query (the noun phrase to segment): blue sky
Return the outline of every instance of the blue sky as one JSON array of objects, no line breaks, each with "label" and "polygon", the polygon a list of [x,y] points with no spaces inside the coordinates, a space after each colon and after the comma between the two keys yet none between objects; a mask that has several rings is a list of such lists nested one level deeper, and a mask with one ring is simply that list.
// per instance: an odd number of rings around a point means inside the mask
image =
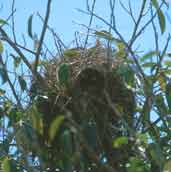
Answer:
[{"label": "blue sky", "polygon": [[[89,21],[89,16],[79,12],[76,9],[78,8],[86,11],[86,0],[52,0],[52,5],[51,14],[49,22],[50,26],[55,29],[55,30],[65,43],[68,47],[74,38],[75,31],[80,31],[85,34],[87,30],[76,23],[88,25]],[[32,40],[28,36],[27,31],[28,19],[31,14],[34,14],[33,23],[33,31],[38,34],[40,33],[42,24],[41,20],[36,16],[38,11],[43,17],[46,9],[47,0],[15,0],[16,13],[15,14],[15,25],[16,29],[17,37],[20,43],[22,43],[22,34],[24,34],[28,44],[27,46],[30,48],[33,48],[33,44]],[[116,22],[118,29],[123,35],[126,40],[129,40],[133,30],[133,23],[130,18],[125,12],[119,5],[119,0],[116,0],[116,6],[115,10],[116,18]],[[135,47],[140,45],[140,50],[144,51],[144,53],[151,50],[154,50],[154,35],[152,31],[150,26],[136,42]],[[109,4],[109,0],[96,0],[95,12],[102,17],[109,21],[110,11]],[[6,0],[1,3],[3,5],[0,9],[0,18],[6,19],[11,13],[11,8],[12,0]],[[160,32],[159,26],[158,28],[160,44],[161,47],[165,45],[166,39],[168,32],[171,33],[171,22],[167,22],[167,32],[161,37]],[[136,18],[139,11],[140,7],[142,3],[142,0],[132,0],[132,5],[134,12]],[[93,19],[93,28],[101,30],[108,29],[103,23],[96,19]],[[46,36],[46,42],[49,47],[52,51],[56,51],[54,45],[53,47],[52,38],[49,33]],[[167,11],[167,16],[171,18],[171,8],[168,10],[164,10],[165,14]],[[128,4],[128,0],[122,0],[123,4],[126,5]],[[12,34],[11,29],[8,28],[9,32],[7,33]],[[147,21],[147,17],[142,23],[142,25]],[[90,4],[94,0],[89,0]]]},{"label": "blue sky", "polygon": [[[83,28],[73,22],[79,22],[77,23],[88,25],[89,18],[88,16],[77,11],[76,8],[82,9],[86,9],[86,0],[53,0],[51,17],[49,23],[57,32],[67,45],[74,39],[74,32],[80,30],[83,32],[85,31]],[[45,10],[46,5],[48,0],[16,0],[16,11],[15,15],[16,19],[15,21],[16,25],[16,30],[20,38],[23,33],[27,35],[27,20],[31,14],[35,14],[34,21],[33,30],[37,33],[39,33],[41,27],[41,23],[38,17],[35,16],[38,11],[43,17]],[[117,24],[121,33],[128,39],[132,30],[132,22],[130,22],[130,19],[126,13],[117,5],[116,14]],[[96,7],[96,13],[101,16],[108,20],[110,15],[109,4],[109,0],[97,0]],[[3,2],[2,1],[3,7],[0,12],[0,18],[6,18],[10,13],[11,6],[12,0],[7,0]],[[152,34],[149,28],[143,36],[142,40],[143,42],[143,46],[146,45],[144,48],[149,49],[153,47],[152,42]],[[142,0],[134,0],[135,1],[131,4],[136,12],[139,8]],[[94,20],[94,28],[102,28],[107,27],[97,20]],[[127,4],[128,0],[122,0],[123,4]],[[167,28],[170,28],[171,24],[167,21]],[[169,17],[169,11],[171,12],[169,9],[168,14]],[[92,2],[91,0],[88,1]]]},{"label": "blue sky", "polygon": [[[77,30],[85,34],[87,30],[83,27],[78,24],[88,25],[89,21],[89,16],[79,12],[78,9],[86,10],[86,0],[52,0],[52,6],[50,19],[49,24],[58,34],[68,47],[74,38],[74,34]],[[22,43],[22,35],[24,34],[28,44],[28,48],[33,48],[33,44],[32,40],[28,36],[27,31],[28,19],[31,14],[34,14],[33,23],[33,31],[39,35],[42,27],[42,23],[37,15],[37,11],[43,16],[44,16],[47,4],[47,0],[15,0],[16,13],[15,14],[15,24],[17,36],[18,40]],[[133,23],[130,18],[121,7],[119,4],[119,0],[116,0],[116,9],[115,7],[116,22],[118,29],[127,41],[129,40],[133,30]],[[153,50],[155,46],[154,35],[150,26],[145,31],[142,36],[140,36],[136,43],[134,49],[138,46],[140,51],[144,51],[144,53],[148,51]],[[110,11],[109,4],[109,0],[96,0],[95,13],[109,21]],[[11,13],[11,8],[12,0],[7,0],[2,3],[2,7],[0,10],[0,18],[6,19]],[[164,47],[168,33],[171,33],[171,21],[167,20],[166,25],[167,31],[162,37],[160,34],[160,30],[158,25],[158,30],[160,43],[160,47]],[[136,18],[138,13],[141,6],[143,0],[132,0],[132,5],[134,12]],[[108,29],[108,27],[98,20],[94,18],[92,28],[100,30]],[[49,47],[52,51],[56,51],[54,46],[52,42],[52,37],[47,32],[45,41]],[[167,12],[167,18],[165,19],[171,18],[171,7],[169,10],[165,9],[164,10],[165,15]],[[126,5],[128,4],[128,0],[122,0],[123,4]],[[142,21],[142,25],[147,21],[147,17]],[[8,29],[10,35],[11,33],[11,29]],[[93,0],[89,0],[90,4],[91,4]],[[171,0],[167,0],[170,1],[171,5]]]}]

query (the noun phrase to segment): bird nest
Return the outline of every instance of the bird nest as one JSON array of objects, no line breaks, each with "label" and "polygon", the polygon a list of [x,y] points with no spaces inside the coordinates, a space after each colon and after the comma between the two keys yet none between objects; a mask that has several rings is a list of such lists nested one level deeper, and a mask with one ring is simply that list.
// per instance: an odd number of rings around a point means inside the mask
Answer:
[{"label": "bird nest", "polygon": [[117,73],[117,71],[121,63],[119,60],[115,59],[112,55],[112,51],[107,49],[100,46],[91,48],[84,50],[80,48],[73,49],[69,49],[65,51],[63,57],[57,59],[53,59],[47,62],[44,66],[44,70],[43,74],[44,80],[46,84],[42,86],[42,90],[46,90],[47,96],[49,101],[54,104],[52,107],[57,107],[58,111],[69,110],[74,115],[81,120],[82,117],[79,118],[80,114],[85,114],[85,116],[89,118],[92,114],[104,113],[105,114],[109,113],[113,117],[111,118],[116,118],[116,115],[112,108],[113,105],[119,109],[120,113],[126,114],[132,118],[133,113],[135,104],[134,101],[134,97],[132,91],[126,88],[124,81],[121,75]]},{"label": "bird nest", "polygon": [[[117,136],[122,135],[123,131],[119,130],[123,127],[122,121],[125,120],[129,126],[133,126],[133,120],[135,104],[134,96],[133,92],[126,87],[122,76],[118,72],[119,67],[120,69],[121,62],[111,55],[113,52],[101,47],[94,47],[86,50],[78,49],[70,49],[65,51],[63,57],[56,59],[52,59],[44,64],[44,70],[42,74],[43,80],[41,84],[38,82],[36,88],[39,90],[36,92],[38,97],[35,102],[38,110],[42,114],[43,120],[43,135],[40,139],[46,150],[49,151],[49,147],[47,145],[49,134],[48,132],[51,124],[58,115],[66,115],[70,114],[70,118],[82,128],[88,143],[92,141],[87,138],[86,131],[95,126],[94,130],[92,131],[97,133],[96,139],[101,141],[94,146],[101,156],[100,151],[105,152],[107,157],[113,161],[112,152],[114,151],[111,140]],[[53,141],[51,148],[53,148],[50,154],[55,157],[61,150],[61,146],[59,143],[59,137]],[[64,129],[71,125],[67,123],[64,123],[62,129]],[[75,140],[72,144],[76,144],[79,140]],[[122,156],[119,161],[123,160]],[[121,153],[121,155],[125,155],[125,153]]]}]

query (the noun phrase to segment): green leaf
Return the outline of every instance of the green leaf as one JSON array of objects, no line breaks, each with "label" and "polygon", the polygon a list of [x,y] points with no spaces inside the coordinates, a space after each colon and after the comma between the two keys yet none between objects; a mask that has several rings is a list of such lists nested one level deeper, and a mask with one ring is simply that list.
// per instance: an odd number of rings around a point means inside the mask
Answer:
[{"label": "green leaf", "polygon": [[129,65],[121,64],[119,68],[117,69],[117,73],[122,76],[125,82],[130,86],[134,86],[134,82],[135,80],[134,76],[135,76],[134,72],[130,67]]},{"label": "green leaf", "polygon": [[160,9],[158,12],[158,17],[161,31],[162,35],[165,31],[166,25],[165,17],[162,11]]},{"label": "green leaf", "polygon": [[160,167],[162,167],[164,162],[164,158],[165,160],[163,153],[159,144],[157,143],[152,144],[154,143],[150,144],[149,148],[149,152],[151,156],[153,161]]},{"label": "green leaf", "polygon": [[4,95],[6,92],[6,91],[0,88],[0,96]]},{"label": "green leaf", "polygon": [[118,51],[121,51],[125,50],[125,44],[123,42],[119,41],[118,42],[117,40],[116,45],[118,49]]},{"label": "green leaf", "polygon": [[79,53],[78,49],[68,49],[64,51],[64,57],[78,57],[80,55],[80,51]]},{"label": "green leaf", "polygon": [[158,2],[157,0],[152,0],[152,5],[157,9],[159,7]]},{"label": "green leaf", "polygon": [[15,161],[11,159],[8,157],[7,157],[3,160],[2,165],[2,172],[16,172],[19,170],[17,170]]},{"label": "green leaf", "polygon": [[[43,123],[42,114],[40,114],[40,113],[35,105],[33,105],[29,111],[29,115],[31,120],[32,126],[41,136],[43,133]],[[47,115],[46,113],[45,115]]]},{"label": "green leaf", "polygon": [[126,57],[126,54],[125,49],[121,49],[115,52],[117,53],[114,54],[116,58],[121,58]]},{"label": "green leaf", "polygon": [[166,25],[165,17],[161,9],[159,9],[158,1],[156,0],[152,0],[152,5],[156,8],[159,22],[160,27],[162,35],[165,31]]},{"label": "green leaf", "polygon": [[5,68],[4,67],[0,67],[0,75],[2,82],[2,84],[6,83],[8,79],[8,76]]},{"label": "green leaf", "polygon": [[69,65],[65,64],[61,64],[58,71],[58,77],[60,84],[65,85],[67,85],[69,80],[70,72]]},{"label": "green leaf", "polygon": [[4,159],[2,163],[2,171],[5,172],[11,172],[10,159],[8,157]]},{"label": "green leaf", "polygon": [[113,142],[113,147],[115,148],[119,148],[124,145],[128,144],[128,137],[124,136],[123,136],[116,138]]},{"label": "green leaf", "polygon": [[22,76],[18,76],[18,80],[20,85],[21,90],[24,91],[26,90],[27,86],[26,82]]},{"label": "green leaf", "polygon": [[33,128],[28,124],[30,123],[26,124],[23,120],[22,123],[20,126],[16,126],[18,127],[16,130],[15,137],[18,148],[19,147],[26,153],[31,152],[29,151],[37,152],[39,151],[39,147],[37,134],[34,129],[35,128]]},{"label": "green leaf", "polygon": [[99,31],[94,32],[95,35],[101,38],[103,38],[110,41],[114,41],[116,44],[121,43],[122,43],[122,41],[116,38],[114,38],[110,32],[103,30]]},{"label": "green leaf", "polygon": [[14,68],[17,68],[21,62],[21,57],[15,57],[14,60]]},{"label": "green leaf", "polygon": [[138,139],[143,143],[148,144],[148,135],[145,133],[141,134],[143,133],[139,133],[136,135],[137,139]]},{"label": "green leaf", "polygon": [[23,112],[18,109],[18,108],[14,106],[15,107],[11,107],[8,114],[9,121],[8,125],[11,125],[21,120],[22,115],[23,117]]},{"label": "green leaf", "polygon": [[72,154],[73,150],[72,149],[72,145],[71,147],[72,143],[72,136],[70,131],[69,130],[65,130],[62,135],[62,143],[64,151],[65,154],[66,152],[66,155],[70,157]]},{"label": "green leaf", "polygon": [[147,53],[140,58],[140,61],[143,62],[146,60],[150,59],[154,56],[160,55],[159,54],[159,52],[155,51],[151,51]]},{"label": "green leaf", "polygon": [[156,63],[154,62],[147,62],[141,65],[145,68],[152,68],[156,66]]},{"label": "green leaf", "polygon": [[84,131],[85,137],[87,141],[87,142],[91,148],[93,148],[95,150],[97,146],[98,142],[97,144],[98,140],[97,135],[97,128],[96,124],[91,123],[93,124],[91,124],[87,122],[84,122],[83,126],[84,124]]},{"label": "green leaf", "polygon": [[32,26],[33,14],[31,15],[30,16],[28,20],[28,35],[33,39]]},{"label": "green leaf", "polygon": [[112,41],[116,39],[114,38],[113,38],[112,34],[104,30],[100,31],[98,31],[94,32],[95,35],[101,38],[102,38]]},{"label": "green leaf", "polygon": [[155,103],[157,108],[159,112],[158,112],[160,116],[163,116],[167,114],[168,112],[168,108],[166,104],[165,105],[165,100],[162,94],[158,94],[160,95],[156,95],[155,98]]},{"label": "green leaf", "polygon": [[163,172],[171,172],[171,160],[167,160],[164,165],[164,167]]},{"label": "green leaf", "polygon": [[0,42],[0,54],[2,54],[4,50],[3,44],[1,40]]},{"label": "green leaf", "polygon": [[50,141],[54,141],[53,140],[56,135],[57,132],[58,134],[58,131],[65,118],[63,115],[59,115],[61,116],[57,116],[52,122],[49,129],[49,137]]},{"label": "green leaf", "polygon": [[147,164],[148,163],[146,163],[141,159],[137,157],[131,157],[129,160],[129,166],[127,172],[151,172]]},{"label": "green leaf", "polygon": [[166,86],[166,93],[165,91],[167,103],[169,107],[170,112],[171,110],[171,82],[169,82]]},{"label": "green leaf", "polygon": [[166,60],[165,62],[164,60],[164,64],[168,67],[171,67],[171,61],[170,60]]},{"label": "green leaf", "polygon": [[113,41],[116,45],[118,49],[117,53],[115,53],[115,56],[121,57],[125,56],[126,52],[125,54],[125,44],[120,40],[116,38],[114,38],[110,32],[103,30],[102,31],[98,31],[94,32],[95,35],[101,38],[103,38],[110,41]]},{"label": "green leaf", "polygon": [[164,74],[165,73],[160,73],[157,77],[157,79],[159,82],[160,87],[162,91],[165,91],[167,82],[166,77]]},{"label": "green leaf", "polygon": [[0,19],[0,25],[3,25],[8,24],[7,21],[6,21],[2,19]]}]

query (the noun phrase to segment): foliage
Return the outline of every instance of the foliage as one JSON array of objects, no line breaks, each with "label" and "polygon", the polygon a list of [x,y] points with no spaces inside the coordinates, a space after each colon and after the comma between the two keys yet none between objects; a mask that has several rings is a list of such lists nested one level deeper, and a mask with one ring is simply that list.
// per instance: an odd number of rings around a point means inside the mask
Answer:
[{"label": "foliage", "polygon": [[[120,0],[120,4],[110,0],[110,22],[95,13],[94,7],[97,1],[93,0],[92,8],[87,0],[87,11],[78,10],[91,17],[86,35],[78,44],[79,37],[74,38],[76,43],[72,48],[66,46],[48,22],[51,11],[52,0],[47,0],[45,19],[39,15],[31,14],[28,19],[27,35],[31,40],[34,47],[20,43],[17,38],[18,34],[15,31],[14,0],[11,13],[7,20],[0,18],[0,76],[1,80],[0,95],[0,163],[2,172],[37,172],[41,171],[78,172],[162,172],[169,172],[171,168],[171,138],[171,80],[171,68],[169,46],[171,37],[167,32],[167,23],[164,11],[169,5],[165,0],[141,0],[139,9],[134,11],[132,7],[133,2],[128,0],[128,5]],[[115,13],[115,5],[120,6],[132,21],[132,32],[128,41],[117,25],[117,18]],[[143,43],[138,40],[149,28],[154,34],[154,40],[149,40],[153,46],[153,49],[146,51],[136,47]],[[52,34],[56,51],[54,56],[51,47],[46,45],[46,33]],[[109,28],[99,29],[94,29],[92,19],[101,21]],[[37,16],[43,24],[40,34],[35,32],[34,23]],[[165,45],[160,43],[161,39],[165,39]],[[95,41],[89,41],[90,35]]]}]

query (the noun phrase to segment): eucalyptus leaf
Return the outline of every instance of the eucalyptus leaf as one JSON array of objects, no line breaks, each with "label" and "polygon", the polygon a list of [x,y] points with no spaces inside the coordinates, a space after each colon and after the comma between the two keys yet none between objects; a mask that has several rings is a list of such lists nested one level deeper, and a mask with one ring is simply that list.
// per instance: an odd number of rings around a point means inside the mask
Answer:
[{"label": "eucalyptus leaf", "polygon": [[69,65],[65,64],[61,64],[58,71],[58,77],[60,84],[65,85],[65,87],[68,83],[70,74],[70,70]]},{"label": "eucalyptus leaf", "polygon": [[159,52],[155,51],[151,51],[143,55],[140,59],[141,62],[143,62],[147,60],[153,58],[151,57],[159,55]]},{"label": "eucalyptus leaf", "polygon": [[2,163],[2,172],[11,172],[11,168],[10,159],[8,157],[4,159]]},{"label": "eucalyptus leaf", "polygon": [[92,123],[93,124],[90,124],[86,122],[84,122],[84,131],[85,137],[87,141],[87,142],[91,148],[93,148],[95,150],[97,146],[98,142],[97,144],[98,141],[96,140],[98,140],[97,135],[97,126],[96,125]]},{"label": "eucalyptus leaf", "polygon": [[171,111],[171,82],[169,82],[166,86],[166,91],[165,91],[167,103],[170,111]]},{"label": "eucalyptus leaf", "polygon": [[17,163],[16,165],[15,161],[8,157],[4,158],[4,160],[2,162],[2,172],[19,172],[19,170],[17,168]]},{"label": "eucalyptus leaf", "polygon": [[160,8],[157,0],[152,0],[152,4],[155,8],[156,9],[159,22],[160,28],[162,35],[165,31],[166,25],[165,17],[161,9]]},{"label": "eucalyptus leaf", "polygon": [[147,62],[142,65],[144,68],[152,68],[156,66],[156,63],[154,62]]},{"label": "eucalyptus leaf", "polygon": [[80,54],[78,50],[79,49],[67,49],[68,50],[65,50],[63,55],[65,56],[63,57],[78,57]]},{"label": "eucalyptus leaf", "polygon": [[14,68],[17,68],[21,62],[21,57],[15,57],[14,60]]},{"label": "eucalyptus leaf", "polygon": [[111,33],[108,32],[104,30],[100,31],[98,31],[94,32],[95,35],[101,38],[107,39],[108,40],[113,41],[114,39]]},{"label": "eucalyptus leaf", "polygon": [[0,67],[0,75],[2,82],[2,84],[6,83],[8,79],[8,76],[5,68],[4,67]]},{"label": "eucalyptus leaf", "polygon": [[119,148],[123,146],[124,145],[128,144],[128,137],[124,136],[120,136],[122,137],[119,137],[113,140],[113,147],[115,148]]},{"label": "eucalyptus leaf", "polygon": [[32,126],[35,130],[36,131],[41,135],[43,135],[43,123],[42,114],[40,114],[40,113],[35,105],[33,105],[29,111],[29,115],[31,120]]},{"label": "eucalyptus leaf", "polygon": [[6,20],[0,19],[0,25],[3,25],[8,24]]},{"label": "eucalyptus leaf", "polygon": [[66,156],[71,156],[73,151],[72,148],[71,144],[72,146],[72,135],[70,131],[69,130],[65,130],[62,135],[62,142],[64,150],[64,152],[68,155]]},{"label": "eucalyptus leaf", "polygon": [[166,24],[165,17],[161,9],[160,11],[159,9],[158,13],[158,17],[161,31],[162,35],[164,33],[166,28]]},{"label": "eucalyptus leaf", "polygon": [[165,162],[163,172],[171,172],[171,160],[170,159]]},{"label": "eucalyptus leaf", "polygon": [[50,125],[49,132],[49,137],[50,141],[54,141],[52,140],[54,139],[56,134],[57,134],[59,129],[65,118],[63,115],[59,115],[61,116],[58,116],[54,119]]},{"label": "eucalyptus leaf", "polygon": [[3,44],[1,40],[0,42],[0,54],[2,54],[4,50]]},{"label": "eucalyptus leaf", "polygon": [[24,91],[25,91],[27,87],[27,83],[26,82],[22,76],[18,76],[18,80],[20,85],[21,90]]},{"label": "eucalyptus leaf", "polygon": [[0,96],[4,95],[6,92],[5,90],[0,88]]},{"label": "eucalyptus leaf", "polygon": [[29,37],[33,39],[32,26],[33,14],[29,16],[28,23],[28,35],[31,36]]}]

